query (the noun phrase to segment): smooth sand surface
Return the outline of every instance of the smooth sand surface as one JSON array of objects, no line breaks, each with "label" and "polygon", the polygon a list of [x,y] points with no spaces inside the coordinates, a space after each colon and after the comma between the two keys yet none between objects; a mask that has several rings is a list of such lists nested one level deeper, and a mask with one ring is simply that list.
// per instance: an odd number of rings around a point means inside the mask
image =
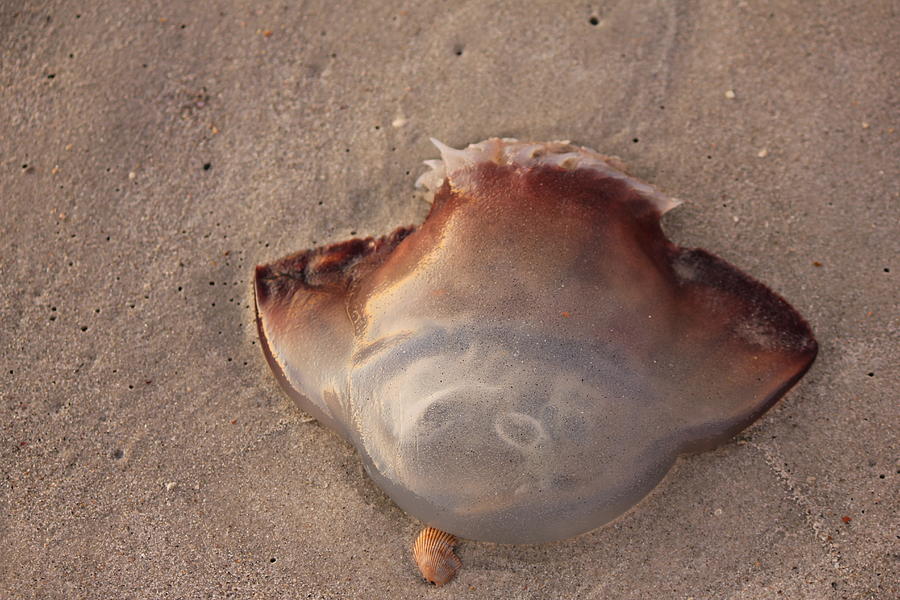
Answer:
[{"label": "smooth sand surface", "polygon": [[[900,20],[896,2],[546,2],[64,2],[4,2],[0,10],[0,376],[0,598],[880,598],[896,596],[898,403],[898,89]],[[622,520],[576,539],[542,546],[460,545],[464,569],[452,584],[438,589],[421,582],[408,551],[420,525],[393,505],[364,475],[353,449],[291,405],[268,370],[257,343],[250,282],[254,265],[312,245],[386,232],[423,219],[428,207],[412,193],[423,159],[438,157],[429,135],[459,147],[492,136],[570,140],[622,158],[634,173],[687,203],[665,216],[664,227],[677,244],[706,247],[767,283],[810,320],[821,346],[810,374],[753,428],[720,449],[683,459],[656,492]]]}]

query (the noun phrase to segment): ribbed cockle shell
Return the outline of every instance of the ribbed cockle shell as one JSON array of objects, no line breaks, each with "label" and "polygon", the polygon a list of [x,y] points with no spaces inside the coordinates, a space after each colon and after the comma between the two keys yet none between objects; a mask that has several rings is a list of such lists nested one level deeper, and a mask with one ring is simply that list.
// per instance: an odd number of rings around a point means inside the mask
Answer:
[{"label": "ribbed cockle shell", "polygon": [[450,581],[461,567],[462,563],[458,556],[454,553],[453,548],[458,542],[457,538],[451,534],[428,526],[418,536],[413,547],[413,554],[418,567],[424,578],[436,585],[440,586]]}]

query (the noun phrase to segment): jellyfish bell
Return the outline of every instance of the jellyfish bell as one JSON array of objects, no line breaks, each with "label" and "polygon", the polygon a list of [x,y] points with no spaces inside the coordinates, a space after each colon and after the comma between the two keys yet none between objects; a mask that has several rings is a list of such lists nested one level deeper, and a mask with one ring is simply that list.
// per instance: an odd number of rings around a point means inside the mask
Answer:
[{"label": "jellyfish bell", "polygon": [[458,151],[438,143],[442,156],[419,181],[433,205],[421,226],[402,228],[383,238],[355,240],[304,251],[256,269],[256,297],[260,338],[273,372],[302,407],[355,445],[370,476],[406,511],[429,525],[462,538],[511,543],[543,542],[567,538],[603,525],[632,507],[660,481],[679,454],[715,447],[755,421],[809,369],[818,348],[807,324],[782,298],[746,274],[704,250],[680,248],[666,239],[659,225],[660,216],[680,203],[625,173],[615,160],[564,142],[528,143],[493,138]]}]

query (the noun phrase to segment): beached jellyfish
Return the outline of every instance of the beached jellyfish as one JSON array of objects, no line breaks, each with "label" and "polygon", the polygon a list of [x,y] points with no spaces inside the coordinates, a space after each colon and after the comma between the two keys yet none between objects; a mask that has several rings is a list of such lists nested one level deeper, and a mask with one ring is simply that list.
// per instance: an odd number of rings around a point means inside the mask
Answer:
[{"label": "beached jellyfish", "polygon": [[[369,475],[402,508],[439,533],[424,532],[416,546],[417,562],[436,572],[455,574],[454,537],[506,543],[534,543],[569,538],[607,523],[632,507],[662,479],[679,454],[707,449],[726,441],[769,409],[809,369],[818,348],[807,323],[783,299],[743,272],[704,250],[680,248],[665,239],[659,217],[680,203],[625,173],[615,160],[564,142],[535,143],[493,138],[459,151],[436,142],[442,156],[420,180],[433,206],[421,226],[401,228],[382,238],[357,239],[300,252],[256,269],[256,295],[260,338],[273,372],[301,407],[355,445]],[[439,548],[452,564],[440,570],[428,548]]]}]

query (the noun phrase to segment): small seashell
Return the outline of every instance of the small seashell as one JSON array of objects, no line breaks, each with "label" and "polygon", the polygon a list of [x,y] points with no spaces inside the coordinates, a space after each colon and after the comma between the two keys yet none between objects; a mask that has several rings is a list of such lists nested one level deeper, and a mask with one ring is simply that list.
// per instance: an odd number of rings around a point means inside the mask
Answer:
[{"label": "small seashell", "polygon": [[414,558],[423,577],[430,582],[438,586],[443,585],[451,580],[462,566],[461,560],[452,550],[458,542],[457,538],[451,534],[428,526],[418,536],[413,547]]}]

